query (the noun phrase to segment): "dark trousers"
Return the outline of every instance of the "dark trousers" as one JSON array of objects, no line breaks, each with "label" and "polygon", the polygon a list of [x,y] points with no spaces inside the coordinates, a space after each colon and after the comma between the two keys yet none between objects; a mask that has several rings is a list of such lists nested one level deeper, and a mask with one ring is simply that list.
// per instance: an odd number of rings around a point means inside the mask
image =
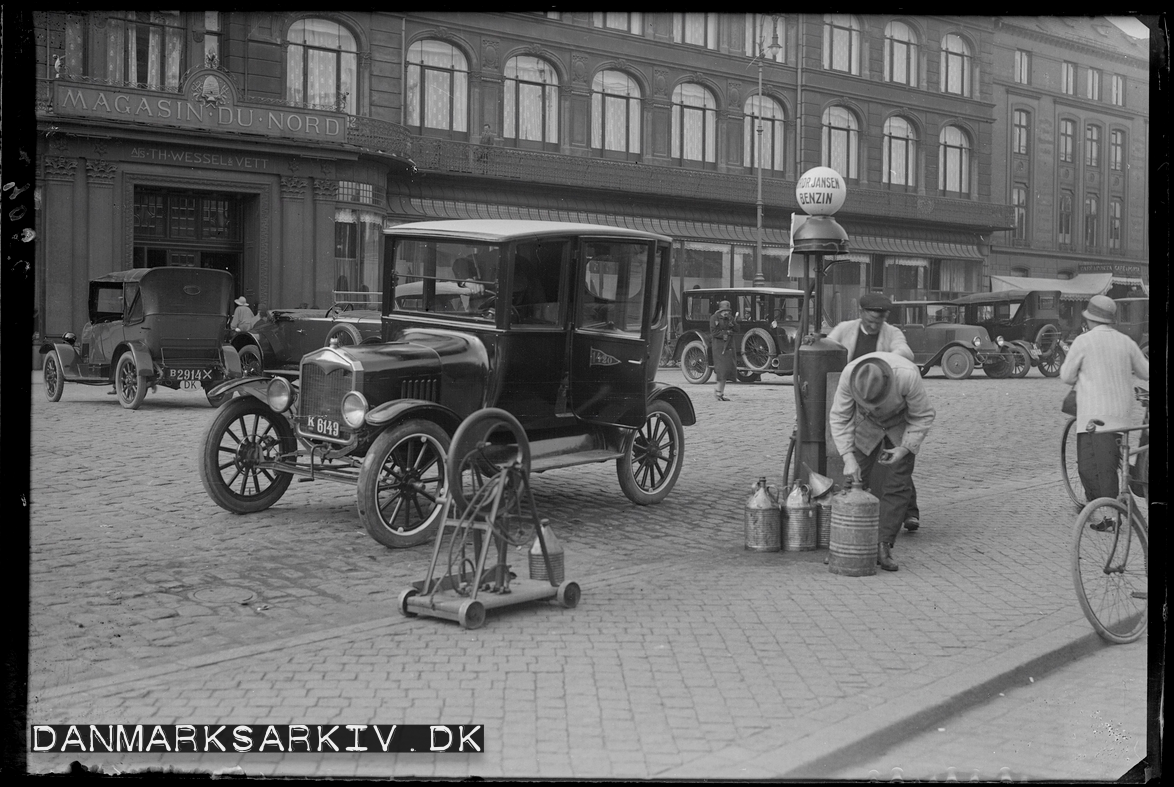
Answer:
[{"label": "dark trousers", "polygon": [[855,453],[866,488],[879,499],[879,527],[878,542],[893,544],[896,536],[905,521],[909,505],[913,497],[912,475],[916,456],[911,452],[894,464],[884,466],[878,461],[882,452],[894,447],[886,437],[868,456],[856,449]]},{"label": "dark trousers", "polygon": [[920,519],[920,513],[917,498],[916,488],[911,479],[910,478],[911,496],[906,515],[906,519],[911,518],[915,518]]},{"label": "dark trousers", "polygon": [[1117,433],[1090,434],[1082,432],[1077,435],[1078,474],[1090,501],[1099,497],[1116,497],[1119,492],[1119,482],[1118,478],[1120,455]]}]

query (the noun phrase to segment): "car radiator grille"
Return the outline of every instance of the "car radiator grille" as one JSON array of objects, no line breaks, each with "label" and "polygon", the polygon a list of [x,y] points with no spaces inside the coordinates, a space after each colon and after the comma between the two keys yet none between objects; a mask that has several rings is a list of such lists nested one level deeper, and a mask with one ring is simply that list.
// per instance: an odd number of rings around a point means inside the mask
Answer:
[{"label": "car radiator grille", "polygon": [[404,380],[401,384],[400,399],[417,399],[435,402],[439,402],[439,379],[434,377],[427,378],[416,378]]},{"label": "car radiator grille", "polygon": [[321,416],[341,422],[341,398],[352,389],[353,372],[349,369],[335,368],[327,372],[312,364],[304,364],[301,371],[300,395],[301,401],[300,416]]}]

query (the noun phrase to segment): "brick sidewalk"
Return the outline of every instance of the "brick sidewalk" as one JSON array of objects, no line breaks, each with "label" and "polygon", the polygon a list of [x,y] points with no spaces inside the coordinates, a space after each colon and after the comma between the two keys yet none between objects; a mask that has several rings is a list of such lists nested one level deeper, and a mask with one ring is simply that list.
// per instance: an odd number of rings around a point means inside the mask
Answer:
[{"label": "brick sidewalk", "polygon": [[[275,608],[235,618],[213,604],[205,616],[177,608],[173,617],[122,624],[128,630],[173,637],[187,623],[183,640],[112,652],[109,659],[46,673],[30,668],[29,723],[477,723],[486,725],[487,752],[478,756],[430,755],[29,755],[31,771],[60,770],[73,760],[109,766],[213,770],[240,766],[248,774],[622,778],[776,778],[814,768],[816,776],[834,773],[837,749],[813,745],[833,734],[840,748],[919,712],[909,699],[950,705],[950,684],[986,685],[1023,664],[1087,641],[1088,632],[1068,579],[1068,537],[1074,513],[1060,486],[1054,447],[1062,420],[1052,412],[1063,386],[1044,379],[967,381],[928,380],[940,419],[918,462],[918,484],[926,526],[897,540],[898,573],[853,579],[828,573],[821,553],[757,553],[745,551],[741,506],[755,477],[782,460],[778,434],[793,421],[793,393],[781,385],[731,386],[732,403],[714,403],[708,386],[688,387],[698,409],[699,426],[687,430],[687,463],[677,489],[664,504],[641,510],[622,500],[609,465],[539,476],[535,483],[539,513],[550,517],[567,552],[566,576],[583,586],[582,603],[572,611],[543,603],[490,612],[484,628],[469,632],[442,620],[400,617],[394,599],[407,582],[422,579],[426,548],[394,552],[348,538],[356,526],[349,489],[318,484],[295,485],[292,499],[259,516],[232,517],[202,501],[190,456],[165,477],[185,503],[148,522],[130,499],[118,508],[123,537],[104,540],[110,529],[87,531],[84,538],[106,558],[76,581],[114,593],[117,555],[144,546],[166,551],[171,538],[187,546],[157,557],[157,575],[137,591],[158,610],[168,582],[187,587],[208,576],[274,593],[281,575],[289,579]],[[51,587],[67,598],[57,551],[81,502],[40,509],[34,496],[34,605]],[[53,619],[45,618],[32,643],[66,643]],[[41,456],[34,450],[34,491],[46,495]],[[990,460],[1001,440],[1017,448],[1000,463]],[[30,647],[34,666],[52,651]],[[80,548],[69,565],[84,566]],[[175,421],[202,416],[175,412]]]}]

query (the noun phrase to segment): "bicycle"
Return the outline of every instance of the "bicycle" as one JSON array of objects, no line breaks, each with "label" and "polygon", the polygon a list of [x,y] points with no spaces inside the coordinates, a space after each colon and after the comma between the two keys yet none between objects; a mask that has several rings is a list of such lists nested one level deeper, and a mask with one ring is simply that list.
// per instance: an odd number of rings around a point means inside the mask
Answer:
[{"label": "bicycle", "polygon": [[[1078,466],[1077,437],[1080,431],[1075,427],[1076,417],[1070,416],[1062,429],[1060,452],[1060,469],[1067,494],[1078,509],[1082,508],[1089,502],[1087,494],[1079,475]],[[1135,386],[1135,397],[1145,407],[1144,425],[1149,423],[1149,391]],[[1143,453],[1138,456],[1138,461],[1148,464],[1148,453]],[[1148,435],[1143,435],[1143,440],[1148,439]]]},{"label": "bicycle", "polygon": [[[1078,601],[1087,619],[1103,639],[1118,644],[1134,642],[1144,633],[1148,620],[1148,523],[1133,498],[1133,490],[1143,491],[1148,504],[1148,460],[1148,424],[1109,431],[1117,432],[1120,455],[1118,474],[1119,488],[1117,497],[1099,497],[1084,505],[1076,521],[1073,538],[1072,574]],[[1133,451],[1130,447],[1131,432],[1142,432],[1140,446]],[[1093,434],[1103,422],[1095,420],[1088,423],[1087,432]],[[1136,457],[1136,466],[1131,473],[1130,457]]]}]

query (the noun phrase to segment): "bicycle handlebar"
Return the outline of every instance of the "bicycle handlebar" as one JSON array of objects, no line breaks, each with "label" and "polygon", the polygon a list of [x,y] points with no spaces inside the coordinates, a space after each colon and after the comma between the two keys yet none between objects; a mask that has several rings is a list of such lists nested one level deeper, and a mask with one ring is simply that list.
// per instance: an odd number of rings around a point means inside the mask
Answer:
[{"label": "bicycle handlebar", "polygon": [[1087,425],[1085,431],[1090,434],[1099,432],[1103,433],[1116,432],[1123,432],[1121,433],[1143,430],[1147,430],[1150,425],[1142,425],[1109,429],[1102,429],[1098,430],[1098,426],[1103,427],[1105,422],[1099,419],[1091,419]]}]

